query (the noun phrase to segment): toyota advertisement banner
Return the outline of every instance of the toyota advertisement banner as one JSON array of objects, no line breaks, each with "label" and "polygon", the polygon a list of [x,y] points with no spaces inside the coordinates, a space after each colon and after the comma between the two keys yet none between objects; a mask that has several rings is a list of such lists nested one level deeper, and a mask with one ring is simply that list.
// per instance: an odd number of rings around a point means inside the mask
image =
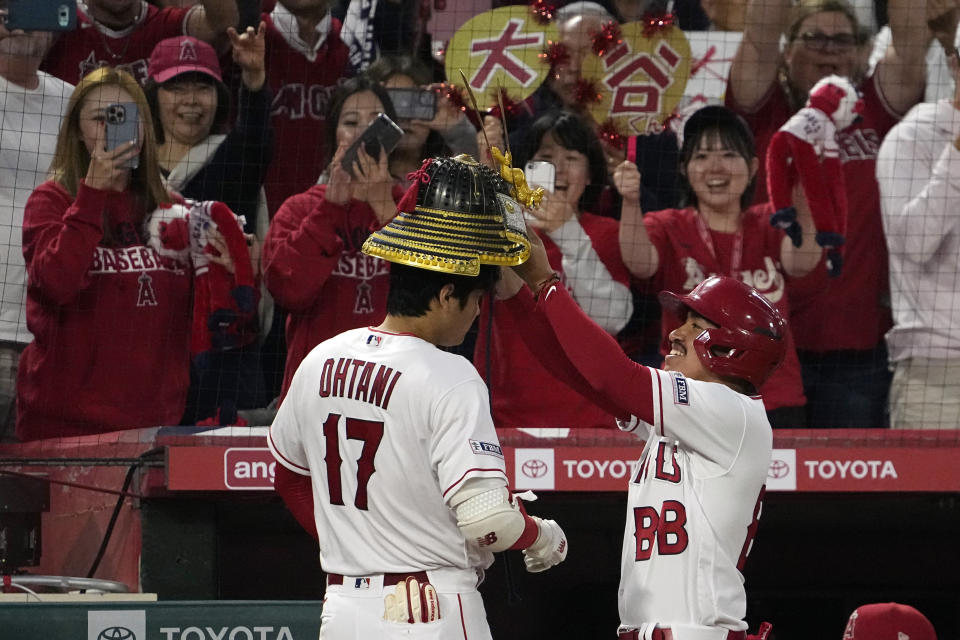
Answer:
[{"label": "toyota advertisement banner", "polygon": [[[767,489],[773,492],[887,492],[904,491],[929,492],[960,491],[960,466],[953,463],[955,456],[941,447],[916,448],[884,447],[774,449],[768,474]],[[643,447],[502,447],[512,488],[517,490],[568,491],[624,491]],[[276,464],[268,449],[264,447],[169,447],[167,459],[166,489],[174,491],[257,491],[272,490]]]}]

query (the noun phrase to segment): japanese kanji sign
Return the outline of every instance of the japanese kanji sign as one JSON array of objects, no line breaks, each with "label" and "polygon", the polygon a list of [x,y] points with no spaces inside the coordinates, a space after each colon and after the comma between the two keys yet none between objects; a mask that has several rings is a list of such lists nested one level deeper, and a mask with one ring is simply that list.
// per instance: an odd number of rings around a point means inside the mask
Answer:
[{"label": "japanese kanji sign", "polygon": [[623,134],[640,135],[655,130],[673,111],[681,100],[691,70],[691,50],[684,33],[676,26],[661,28],[645,36],[643,23],[636,22],[621,25],[622,42],[601,56],[589,56],[583,63],[582,76],[595,84],[602,99],[590,106],[591,115],[600,124],[612,118]]},{"label": "japanese kanji sign", "polygon": [[446,74],[449,79],[459,79],[459,70],[463,71],[482,108],[496,105],[496,90],[501,86],[513,100],[521,100],[533,93],[546,78],[550,68],[549,63],[540,56],[549,40],[557,41],[556,28],[550,24],[538,24],[528,7],[524,5],[503,7],[477,15],[464,24],[455,34],[448,46],[445,58]]}]

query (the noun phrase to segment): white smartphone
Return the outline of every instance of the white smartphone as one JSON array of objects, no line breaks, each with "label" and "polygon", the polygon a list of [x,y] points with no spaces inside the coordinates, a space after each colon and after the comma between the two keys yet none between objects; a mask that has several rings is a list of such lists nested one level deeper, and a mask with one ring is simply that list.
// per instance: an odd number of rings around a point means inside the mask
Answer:
[{"label": "white smartphone", "polygon": [[526,164],[524,172],[528,185],[532,188],[541,187],[548,192],[553,193],[555,186],[555,165],[547,161],[535,160],[531,160]]}]

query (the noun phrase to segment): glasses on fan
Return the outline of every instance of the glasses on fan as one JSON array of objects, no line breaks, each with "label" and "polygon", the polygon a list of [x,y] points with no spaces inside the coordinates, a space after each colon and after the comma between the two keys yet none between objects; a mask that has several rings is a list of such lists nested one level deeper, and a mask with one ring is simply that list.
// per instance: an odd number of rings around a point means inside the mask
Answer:
[{"label": "glasses on fan", "polygon": [[856,36],[850,33],[840,33],[829,35],[820,31],[805,32],[798,35],[798,39],[803,42],[804,46],[809,50],[819,52],[824,52],[828,51],[837,52],[846,52],[858,44]]}]

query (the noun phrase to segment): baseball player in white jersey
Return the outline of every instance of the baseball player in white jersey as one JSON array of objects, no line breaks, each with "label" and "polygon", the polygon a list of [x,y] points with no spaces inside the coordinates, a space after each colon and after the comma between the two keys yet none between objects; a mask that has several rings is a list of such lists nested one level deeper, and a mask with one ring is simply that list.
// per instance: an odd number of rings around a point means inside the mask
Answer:
[{"label": "baseball player in white jersey", "polygon": [[[772,449],[772,431],[756,389],[783,360],[785,324],[776,309],[752,288],[731,277],[710,277],[684,297],[662,292],[659,300],[686,321],[669,335],[672,347],[662,371],[631,362],[609,336],[587,318],[552,274],[544,255],[531,236],[532,258],[517,270],[537,297],[523,291],[509,302],[518,313],[524,306],[537,332],[550,333],[557,347],[538,350],[538,355],[547,359],[562,353],[553,370],[577,369],[584,392],[612,413],[630,418],[618,421],[621,428],[647,441],[630,479],[619,592],[620,638],[626,640],[746,640],[746,597],[741,572],[756,530]],[[764,637],[771,627],[764,622],[760,637]]]},{"label": "baseball player in white jersey", "polygon": [[[393,261],[386,318],[379,327],[350,330],[320,344],[301,362],[269,433],[269,445],[277,461],[276,488],[295,515],[319,540],[322,569],[328,574],[320,632],[321,640],[367,640],[372,638],[491,639],[478,586],[496,550],[523,549],[528,571],[542,571],[565,559],[567,540],[556,522],[528,516],[518,500],[510,496],[502,451],[492,422],[486,387],[469,360],[436,348],[460,344],[478,313],[480,300],[497,282],[500,268],[485,263],[516,264],[526,258],[528,244],[524,235],[492,228],[491,220],[507,218],[502,207],[520,205],[503,199],[509,185],[470,158],[433,158],[415,175],[408,210],[368,239],[363,251]],[[464,225],[451,233],[443,221],[453,215]],[[426,233],[435,235],[433,242],[413,242]]]}]

